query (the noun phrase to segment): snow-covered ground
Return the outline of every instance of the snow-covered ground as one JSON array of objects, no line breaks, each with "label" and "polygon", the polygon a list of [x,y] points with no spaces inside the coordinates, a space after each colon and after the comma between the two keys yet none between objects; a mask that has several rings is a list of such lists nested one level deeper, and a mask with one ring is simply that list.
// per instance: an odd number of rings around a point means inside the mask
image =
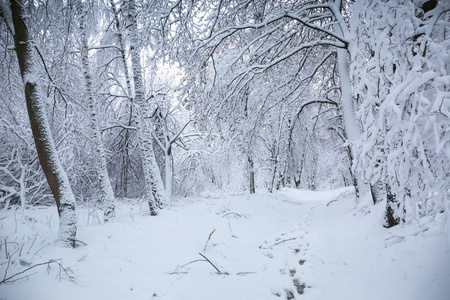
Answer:
[{"label": "snow-covered ground", "polygon": [[[79,208],[78,239],[86,244],[73,249],[67,249],[56,246],[57,217],[55,208],[0,212],[0,281],[33,265],[55,259],[62,265],[63,269],[56,263],[36,267],[12,279],[28,276],[19,280],[0,285],[0,299],[16,300],[25,299],[77,299],[162,299],[183,300],[222,299],[226,300],[301,299],[366,300],[370,299],[421,300],[450,300],[450,249],[439,221],[385,229],[381,226],[383,209],[381,203],[365,214],[354,210],[354,195],[347,189],[323,192],[315,192],[286,189],[273,194],[230,196],[219,198],[177,198],[172,206],[160,212],[159,217],[149,217],[145,204],[118,204],[118,219],[113,223],[99,224],[100,211]],[[8,263],[6,251],[12,256]],[[73,276],[72,282],[67,275]]]}]

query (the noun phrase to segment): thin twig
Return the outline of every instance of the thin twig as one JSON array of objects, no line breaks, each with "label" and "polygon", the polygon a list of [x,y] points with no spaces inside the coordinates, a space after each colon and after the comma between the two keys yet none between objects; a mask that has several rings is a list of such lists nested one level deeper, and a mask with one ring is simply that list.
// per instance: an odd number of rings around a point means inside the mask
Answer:
[{"label": "thin twig", "polygon": [[233,215],[237,217],[237,218],[241,218],[242,216],[240,214],[233,212],[229,212],[225,214],[221,217],[224,217],[228,215]]},{"label": "thin twig", "polygon": [[326,206],[328,207],[331,203],[338,201],[338,199],[333,199],[335,200],[330,200],[332,201],[328,202]]},{"label": "thin twig", "polygon": [[240,272],[236,273],[236,275],[241,276],[243,276],[249,274],[255,274],[258,272]]},{"label": "thin twig", "polygon": [[282,240],[274,244],[274,245],[278,245],[279,244],[287,241],[294,240],[297,238],[295,237],[293,238]]},{"label": "thin twig", "polygon": [[222,273],[209,259],[201,253],[198,254],[201,256],[215,268],[219,274],[224,274],[226,273]]},{"label": "thin twig", "polygon": [[182,268],[190,264],[197,262],[205,262],[205,260],[199,259],[198,260],[194,260],[180,266],[180,268]]},{"label": "thin twig", "polygon": [[44,245],[33,254],[35,255],[48,245],[50,243],[48,243]]},{"label": "thin twig", "polygon": [[85,245],[86,247],[87,245],[88,244],[80,240],[76,239],[75,238],[75,242],[78,242]]},{"label": "thin twig", "polygon": [[14,213],[15,227],[15,231],[13,232],[17,233],[17,222],[16,211],[14,208]]},{"label": "thin twig", "polygon": [[5,242],[5,257],[8,258],[9,256],[7,246],[7,238],[4,238]]},{"label": "thin twig", "polygon": [[335,198],[337,199],[332,200],[329,202],[328,202],[326,206],[328,206],[332,203],[338,201],[340,198],[348,193],[348,191],[343,191],[345,192],[340,193],[338,197]]},{"label": "thin twig", "polygon": [[13,280],[7,281],[9,282],[13,282],[26,278],[28,279],[28,277],[34,275],[38,273],[36,272],[34,272],[34,273],[26,275],[22,277],[17,278]]},{"label": "thin twig", "polygon": [[[5,273],[5,277],[0,283],[1,284],[5,283],[15,277],[19,275],[23,274],[28,271],[36,267],[43,265],[47,265],[52,261],[47,261],[49,262],[40,263],[32,266],[20,272],[8,277],[6,277],[6,270]],[[9,267],[9,262],[8,265]]]},{"label": "thin twig", "polygon": [[4,277],[2,282],[4,281],[7,275],[8,270],[11,262],[11,257],[8,258],[7,266],[5,270]]},{"label": "thin twig", "polygon": [[22,255],[22,251],[25,243],[22,243],[22,245],[19,252],[19,257],[23,256]]},{"label": "thin twig", "polygon": [[263,245],[260,245],[259,248],[262,249],[270,249],[275,246],[285,242],[297,239],[297,237],[293,237],[293,238],[286,239],[279,241],[268,247],[263,247]]},{"label": "thin twig", "polygon": [[213,228],[213,229],[209,235],[209,236],[207,240],[204,248],[204,252],[206,252],[206,249],[209,241],[210,241],[212,234],[217,230]]},{"label": "thin twig", "polygon": [[[74,279],[74,277],[68,274],[68,269],[64,268],[61,263],[54,259],[52,259],[46,262],[37,264],[30,267],[20,272],[8,277],[6,277],[6,270],[5,273],[5,277],[1,282],[0,280],[0,284],[3,284],[7,282],[10,282],[18,280],[19,279],[11,280],[12,279],[20,275],[25,273],[30,270],[39,266],[47,265],[47,268],[49,268],[51,263],[55,263],[58,264],[60,270],[60,274],[62,269],[64,272],[71,281],[75,280]],[[31,275],[26,275],[28,276],[21,277],[24,278]]]},{"label": "thin twig", "polygon": [[28,251],[26,252],[29,253],[33,246],[37,238],[38,234],[37,233],[34,237],[33,242],[31,244],[31,246],[30,246]]}]

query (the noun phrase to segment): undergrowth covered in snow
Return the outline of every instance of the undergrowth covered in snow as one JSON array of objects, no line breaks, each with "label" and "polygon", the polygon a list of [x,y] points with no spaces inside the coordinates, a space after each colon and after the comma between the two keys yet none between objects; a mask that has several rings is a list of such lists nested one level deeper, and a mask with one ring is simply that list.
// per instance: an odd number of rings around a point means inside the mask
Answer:
[{"label": "undergrowth covered in snow", "polygon": [[380,203],[363,213],[354,211],[354,194],[347,188],[337,190],[320,192],[285,189],[272,194],[238,195],[215,198],[178,198],[157,217],[149,216],[147,204],[131,200],[118,203],[116,222],[102,224],[102,211],[89,207],[81,207],[78,211],[78,246],[74,249],[61,248],[55,243],[59,225],[55,207],[22,210],[0,211],[0,299],[145,299],[247,299],[403,299],[407,300],[422,299],[445,300],[450,296],[450,249],[439,221],[428,222],[424,219],[414,224],[401,225],[388,229],[382,228],[384,204]]}]

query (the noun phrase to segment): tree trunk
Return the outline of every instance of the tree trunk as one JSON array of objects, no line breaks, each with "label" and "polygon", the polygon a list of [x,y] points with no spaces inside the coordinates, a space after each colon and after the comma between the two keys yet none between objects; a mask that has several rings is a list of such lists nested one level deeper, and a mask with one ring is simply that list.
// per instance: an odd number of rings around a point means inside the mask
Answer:
[{"label": "tree trunk", "polygon": [[49,125],[44,98],[39,90],[38,81],[38,76],[33,57],[33,49],[28,30],[24,22],[22,13],[21,4],[16,0],[12,0],[10,5],[11,9],[14,32],[15,51],[17,55],[20,70],[24,85],[25,96],[30,123],[40,163],[56,202],[59,216],[59,234],[58,238],[63,245],[74,247],[76,239],[76,229],[75,199],[67,175],[60,162]]},{"label": "tree trunk", "polygon": [[305,159],[305,153],[302,153],[301,164],[300,162],[300,167],[297,173],[298,175],[298,179],[295,178],[295,174],[294,176],[294,180],[296,189],[300,189],[302,180],[302,176],[304,163]]},{"label": "tree trunk", "polygon": [[[120,177],[119,182],[119,187],[115,190],[119,190],[122,197],[128,197],[128,183],[130,164],[129,144],[130,134],[128,129],[124,129],[125,131],[125,135],[123,139],[124,140],[124,144],[121,150],[122,160],[122,165]],[[130,114],[127,126],[131,127],[133,118],[133,110],[132,103],[130,103]]]},{"label": "tree trunk", "polygon": [[172,152],[172,147],[173,146],[169,145],[166,152],[165,153],[165,187],[167,196],[167,200],[170,201],[172,194],[172,190],[173,170],[172,157],[171,150]]},{"label": "tree trunk", "polygon": [[[132,96],[132,91],[130,75],[130,71],[127,63],[125,46],[124,37],[122,32],[121,25],[119,17],[118,12],[114,3],[114,0],[109,0],[114,16],[115,25],[117,30],[117,39],[118,37],[120,55],[125,75],[127,96],[130,101],[130,115],[128,125],[130,127],[134,118],[134,100]],[[128,195],[128,179],[129,157],[129,148],[128,144],[129,134],[128,128],[125,135],[125,146],[123,150],[123,163],[122,172],[121,176],[122,178],[123,192],[122,196],[127,197]]]},{"label": "tree trunk", "polygon": [[255,179],[254,164],[252,159],[249,155],[248,157],[248,161],[249,177],[249,186],[250,194],[254,194],[255,192]]},{"label": "tree trunk", "polygon": [[389,228],[397,225],[401,222],[399,217],[395,215],[395,213],[398,209],[398,204],[396,199],[396,195],[391,192],[391,189],[389,185],[386,185],[386,198],[387,200],[385,217],[386,223],[383,227]]},{"label": "tree trunk", "polygon": [[150,108],[148,103],[145,98],[142,71],[138,38],[138,29],[136,17],[135,2],[131,0],[129,4],[130,38],[130,51],[131,55],[136,104],[135,108],[135,120],[140,142],[140,148],[142,152],[142,156],[145,184],[145,194],[148,202],[151,215],[157,215],[156,208],[161,206],[167,202],[165,193],[159,169],[156,160],[153,148],[152,139],[152,131],[150,117]]},{"label": "tree trunk", "polygon": [[338,67],[341,89],[341,107],[345,133],[345,135],[349,143],[350,152],[349,153],[350,163],[352,166],[352,172],[353,180],[357,197],[360,198],[361,194],[368,193],[369,189],[368,185],[363,182],[360,174],[354,166],[355,162],[354,160],[357,156],[357,155],[354,143],[360,138],[360,131],[356,116],[355,100],[352,96],[352,90],[349,70],[348,53],[346,49],[337,48]]},{"label": "tree trunk", "polygon": [[387,183],[386,185],[381,182],[382,181],[377,181],[375,184],[371,185],[370,186],[371,193],[374,206],[375,204],[383,201],[386,195],[386,189]]},{"label": "tree trunk", "polygon": [[92,77],[90,71],[90,66],[88,54],[88,49],[87,34],[85,28],[85,20],[86,8],[79,1],[80,19],[80,25],[82,48],[82,54],[81,58],[88,106],[90,113],[90,117],[93,139],[95,146],[95,163],[99,180],[100,187],[99,194],[101,203],[104,205],[104,221],[107,222],[115,216],[114,194],[107,169],[106,153],[102,139],[98,121],[98,114],[94,97]]},{"label": "tree trunk", "polygon": [[272,193],[274,188],[277,171],[278,159],[276,143],[275,145],[274,143],[272,159],[273,161],[273,168],[272,172],[271,181],[269,188],[269,192]]}]

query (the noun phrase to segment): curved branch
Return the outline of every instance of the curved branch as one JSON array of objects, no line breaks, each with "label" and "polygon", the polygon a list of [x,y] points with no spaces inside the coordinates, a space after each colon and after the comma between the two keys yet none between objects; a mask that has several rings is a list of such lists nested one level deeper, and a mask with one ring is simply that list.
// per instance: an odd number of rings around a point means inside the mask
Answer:
[{"label": "curved branch", "polygon": [[312,100],[305,102],[301,105],[299,110],[296,115],[296,116],[298,119],[300,115],[304,108],[309,105],[314,104],[318,104],[316,103],[323,104],[328,104],[338,106],[338,103],[334,102],[335,101],[320,99],[315,99],[317,100]]}]

